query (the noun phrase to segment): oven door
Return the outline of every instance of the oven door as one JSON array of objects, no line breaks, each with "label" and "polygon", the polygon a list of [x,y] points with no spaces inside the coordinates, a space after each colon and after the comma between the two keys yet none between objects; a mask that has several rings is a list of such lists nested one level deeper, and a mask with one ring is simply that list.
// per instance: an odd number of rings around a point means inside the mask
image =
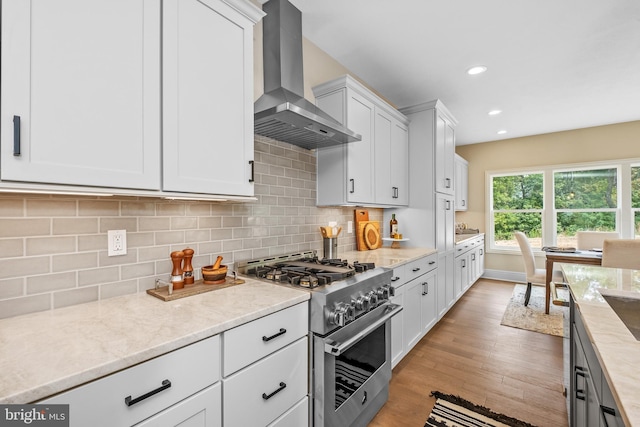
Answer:
[{"label": "oven door", "polygon": [[314,426],[347,426],[366,425],[385,403],[388,397],[388,384],[391,377],[390,318],[401,311],[402,307],[396,304],[388,303],[380,306],[326,337],[314,336],[314,385]]}]

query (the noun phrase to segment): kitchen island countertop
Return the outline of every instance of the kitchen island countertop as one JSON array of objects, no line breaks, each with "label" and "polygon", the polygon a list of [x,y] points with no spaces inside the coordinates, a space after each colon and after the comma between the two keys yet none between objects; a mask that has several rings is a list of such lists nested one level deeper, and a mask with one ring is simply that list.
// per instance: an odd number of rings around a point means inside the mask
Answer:
[{"label": "kitchen island countertop", "polygon": [[145,293],[140,293],[0,320],[0,369],[2,376],[0,383],[0,403],[30,403],[132,366],[309,299],[307,292],[245,278],[246,283],[168,302],[163,301]]},{"label": "kitchen island countertop", "polygon": [[621,294],[635,294],[635,298],[640,298],[640,271],[634,270],[607,268],[597,266],[573,264],[560,264],[566,277],[577,308],[582,316],[585,327],[622,416],[626,426],[640,426],[640,403],[637,398],[640,394],[640,343],[631,333],[602,296],[602,293]]}]

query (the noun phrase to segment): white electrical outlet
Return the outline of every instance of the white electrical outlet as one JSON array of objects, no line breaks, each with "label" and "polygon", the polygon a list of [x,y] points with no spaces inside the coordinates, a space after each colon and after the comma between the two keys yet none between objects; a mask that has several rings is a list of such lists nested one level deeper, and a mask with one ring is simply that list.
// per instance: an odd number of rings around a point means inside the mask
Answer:
[{"label": "white electrical outlet", "polygon": [[353,221],[348,221],[347,224],[347,233],[349,234],[353,233]]},{"label": "white electrical outlet", "polygon": [[126,255],[127,253],[126,234],[126,230],[108,230],[108,256]]}]

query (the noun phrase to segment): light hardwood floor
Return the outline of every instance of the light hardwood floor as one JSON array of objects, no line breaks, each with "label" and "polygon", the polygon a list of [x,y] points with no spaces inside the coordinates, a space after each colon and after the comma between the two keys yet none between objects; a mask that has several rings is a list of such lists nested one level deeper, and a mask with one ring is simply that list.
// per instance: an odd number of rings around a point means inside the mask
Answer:
[{"label": "light hardwood floor", "polygon": [[458,395],[472,402],[538,426],[563,427],[568,425],[565,399],[563,395],[563,338],[499,325],[513,290],[513,283],[479,279],[441,320],[393,370],[389,400],[368,426],[371,427],[407,426],[423,427],[436,399],[428,396],[432,390]]}]

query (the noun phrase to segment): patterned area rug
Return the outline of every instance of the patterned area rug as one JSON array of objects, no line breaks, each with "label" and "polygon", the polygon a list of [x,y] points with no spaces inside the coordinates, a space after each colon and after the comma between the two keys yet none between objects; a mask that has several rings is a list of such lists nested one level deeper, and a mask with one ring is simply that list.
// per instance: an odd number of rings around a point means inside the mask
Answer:
[{"label": "patterned area rug", "polygon": [[[502,319],[501,325],[524,329],[551,335],[560,336],[564,336],[563,325],[563,316],[569,315],[567,307],[550,304],[550,312],[547,316],[544,312],[545,294],[545,287],[533,285],[530,300],[528,306],[524,307],[524,297],[526,289],[526,284],[516,284],[514,288],[513,294],[508,304]],[[557,290],[559,296],[568,301],[568,290],[561,288]]]},{"label": "patterned area rug", "polygon": [[485,407],[474,404],[458,396],[445,394],[435,391],[430,394],[437,398],[436,403],[424,427],[476,427],[480,426],[507,427],[534,427],[533,425],[502,414],[496,413]]}]

